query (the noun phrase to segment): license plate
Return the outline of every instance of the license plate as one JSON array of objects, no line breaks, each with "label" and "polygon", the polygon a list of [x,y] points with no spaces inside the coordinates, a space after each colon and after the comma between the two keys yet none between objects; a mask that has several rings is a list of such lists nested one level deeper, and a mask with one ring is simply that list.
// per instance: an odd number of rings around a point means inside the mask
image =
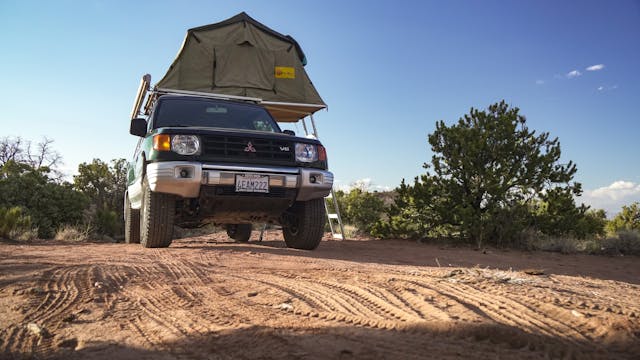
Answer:
[{"label": "license plate", "polygon": [[269,176],[265,175],[249,174],[237,174],[235,180],[236,192],[246,192],[265,193],[269,193]]}]

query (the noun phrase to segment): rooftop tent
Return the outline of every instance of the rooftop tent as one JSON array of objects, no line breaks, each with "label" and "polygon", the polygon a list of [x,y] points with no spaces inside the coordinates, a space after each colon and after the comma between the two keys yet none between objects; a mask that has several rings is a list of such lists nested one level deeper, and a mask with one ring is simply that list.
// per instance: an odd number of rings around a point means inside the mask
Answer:
[{"label": "rooftop tent", "polygon": [[259,98],[278,122],[294,122],[326,106],[310,80],[304,68],[306,58],[299,44],[290,36],[281,34],[265,26],[243,12],[227,20],[214,24],[189,29],[178,55],[163,78],[156,84],[157,88],[215,93],[219,94]]}]

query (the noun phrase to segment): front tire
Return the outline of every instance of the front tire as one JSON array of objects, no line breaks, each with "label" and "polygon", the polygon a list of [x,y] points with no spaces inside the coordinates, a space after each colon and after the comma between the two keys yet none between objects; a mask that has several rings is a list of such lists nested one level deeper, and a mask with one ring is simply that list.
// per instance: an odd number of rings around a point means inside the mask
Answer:
[{"label": "front tire", "polygon": [[228,224],[226,230],[229,237],[234,240],[240,242],[248,242],[251,236],[252,228],[252,224]]},{"label": "front tire", "polygon": [[125,195],[124,215],[125,219],[125,243],[129,244],[134,243],[140,243],[140,209],[132,209],[128,196],[129,195]]},{"label": "front tire", "polygon": [[146,177],[143,182],[142,195],[142,206],[140,210],[140,242],[146,248],[159,248],[168,247],[172,242],[175,211],[175,196],[168,194],[152,192],[149,185]]},{"label": "front tire", "polygon": [[324,199],[320,198],[302,202],[296,202],[287,212],[286,216],[287,220],[283,227],[283,234],[286,245],[291,248],[306,250],[313,250],[318,247],[324,234],[324,228],[326,221],[324,203]]}]

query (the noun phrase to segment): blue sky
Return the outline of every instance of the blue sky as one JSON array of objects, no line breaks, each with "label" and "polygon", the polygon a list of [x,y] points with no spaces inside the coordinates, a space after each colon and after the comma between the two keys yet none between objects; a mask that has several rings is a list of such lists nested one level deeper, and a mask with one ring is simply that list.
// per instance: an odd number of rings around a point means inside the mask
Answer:
[{"label": "blue sky", "polygon": [[275,30],[293,36],[301,44],[309,61],[307,71],[330,110],[317,114],[319,136],[328,149],[330,165],[341,187],[359,180],[371,181],[372,188],[394,188],[404,178],[410,180],[423,172],[421,165],[432,157],[426,139],[439,119],[451,124],[473,107],[482,108],[502,99],[520,108],[532,129],[549,132],[561,140],[564,161],[572,160],[578,164],[577,180],[583,183],[585,202],[615,213],[621,204],[640,201],[640,112],[640,1],[598,1],[184,1],[24,1],[0,0],[0,109],[0,136],[19,136],[37,142],[43,135],[55,140],[54,146],[63,156],[67,172],[71,175],[79,163],[96,159],[130,158],[137,139],[128,134],[128,117],[140,77],[148,72],[157,82],[174,59],[188,28],[218,22],[243,11]]}]

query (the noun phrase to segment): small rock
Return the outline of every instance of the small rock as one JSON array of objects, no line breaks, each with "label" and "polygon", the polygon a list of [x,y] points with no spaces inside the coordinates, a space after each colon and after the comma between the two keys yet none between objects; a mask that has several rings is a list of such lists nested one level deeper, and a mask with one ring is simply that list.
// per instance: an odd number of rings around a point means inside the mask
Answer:
[{"label": "small rock", "polygon": [[285,303],[281,303],[283,304],[278,305],[278,308],[282,310],[289,311],[293,311],[293,306],[291,304]]},{"label": "small rock", "polygon": [[530,275],[544,275],[545,273],[544,269],[526,269],[522,271],[525,272],[523,273]]},{"label": "small rock", "polygon": [[98,288],[99,289],[103,288],[104,287],[104,283],[100,282],[95,282],[94,287]]},{"label": "small rock", "polygon": [[77,317],[78,316],[74,314],[70,314],[66,316],[61,320],[64,322],[65,322],[69,323],[74,321]]},{"label": "small rock", "polygon": [[32,334],[41,338],[46,338],[50,336],[50,334],[47,330],[47,329],[34,323],[29,323],[26,327]]},{"label": "small rock", "polygon": [[251,292],[246,295],[249,297],[254,297],[258,295],[258,292]]},{"label": "small rock", "polygon": [[465,273],[464,272],[464,271],[460,269],[456,269],[451,271],[443,277],[452,277],[457,275]]},{"label": "small rock", "polygon": [[578,317],[583,317],[585,316],[581,313],[575,310],[572,310],[571,312],[573,316]]}]

